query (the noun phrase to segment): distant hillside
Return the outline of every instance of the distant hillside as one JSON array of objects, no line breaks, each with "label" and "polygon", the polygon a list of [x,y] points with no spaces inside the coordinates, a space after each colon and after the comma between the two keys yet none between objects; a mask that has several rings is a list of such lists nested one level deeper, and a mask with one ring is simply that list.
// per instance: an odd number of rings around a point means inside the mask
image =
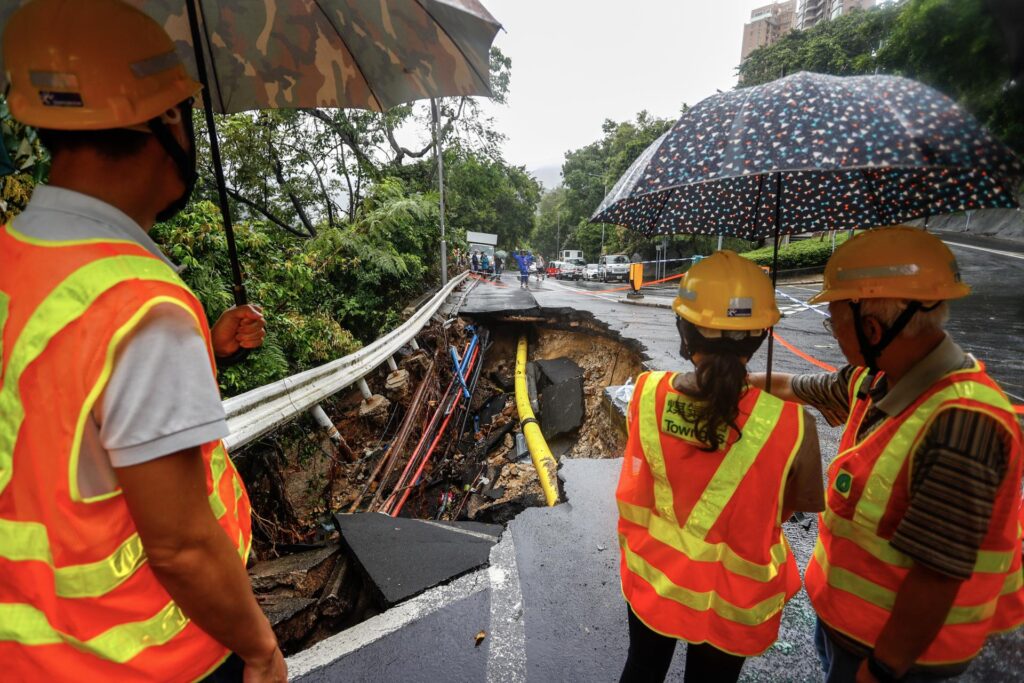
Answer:
[{"label": "distant hillside", "polygon": [[552,164],[531,169],[527,171],[543,184],[545,190],[554,189],[562,184],[561,169],[561,165],[556,165]]}]

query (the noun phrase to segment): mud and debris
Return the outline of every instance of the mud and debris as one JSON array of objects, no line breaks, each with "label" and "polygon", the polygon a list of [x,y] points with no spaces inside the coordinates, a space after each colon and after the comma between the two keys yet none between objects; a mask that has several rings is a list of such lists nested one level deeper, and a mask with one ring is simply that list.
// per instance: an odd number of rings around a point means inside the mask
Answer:
[{"label": "mud and debris", "polygon": [[[517,339],[526,332],[538,390],[538,416],[557,458],[620,456],[626,438],[601,403],[605,387],[623,383],[641,371],[640,351],[607,332],[601,324],[561,311],[528,317],[436,320],[418,336],[420,350],[396,357],[397,371],[385,366],[365,379],[375,395],[366,401],[355,386],[321,404],[342,438],[334,440],[310,418],[248,449],[241,462],[254,502],[254,554],[259,561],[250,569],[255,591],[286,648],[292,652],[385,609],[387,602],[339,536],[334,514],[372,511],[437,522],[481,522],[504,525],[528,507],[544,505],[544,496],[522,436],[515,406],[513,377]],[[566,391],[577,396],[577,413],[568,419],[552,420],[553,407],[566,408]],[[455,371],[456,361],[465,368],[461,379]],[[291,567],[314,563],[298,572]]]}]

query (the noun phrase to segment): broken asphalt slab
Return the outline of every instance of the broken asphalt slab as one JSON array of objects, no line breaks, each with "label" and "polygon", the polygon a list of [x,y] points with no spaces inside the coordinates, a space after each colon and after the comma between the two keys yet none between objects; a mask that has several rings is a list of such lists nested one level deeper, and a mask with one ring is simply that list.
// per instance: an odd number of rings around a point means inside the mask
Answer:
[{"label": "broken asphalt slab", "polygon": [[350,556],[356,560],[379,591],[386,606],[394,605],[437,585],[451,580],[486,564],[492,546],[497,542],[502,530],[502,526],[470,522],[438,522],[389,516],[380,513],[335,514],[342,544]]},{"label": "broken asphalt slab", "polygon": [[575,377],[570,377],[559,383],[550,385],[543,389],[540,395],[540,424],[543,435],[548,439],[553,439],[557,436],[575,431],[582,425],[584,418],[583,379],[582,374]]},{"label": "broken asphalt slab", "polygon": [[[530,508],[511,521],[500,542],[491,549],[489,567],[429,590],[287,659],[295,681],[427,681],[434,680],[502,682],[609,681],[618,679],[628,646],[626,611],[619,584],[614,491],[622,460],[566,459],[561,469],[567,502],[551,508]],[[814,616],[803,590],[785,609],[778,641],[765,655],[747,660],[740,681],[820,681],[822,677],[812,639]],[[1024,653],[1021,630],[993,638],[970,670],[957,680],[973,682],[1017,680]],[[816,529],[786,523],[786,533],[801,568],[812,551]],[[685,646],[679,646],[667,680],[682,680]],[[487,635],[477,647],[474,636],[482,630]]]}]

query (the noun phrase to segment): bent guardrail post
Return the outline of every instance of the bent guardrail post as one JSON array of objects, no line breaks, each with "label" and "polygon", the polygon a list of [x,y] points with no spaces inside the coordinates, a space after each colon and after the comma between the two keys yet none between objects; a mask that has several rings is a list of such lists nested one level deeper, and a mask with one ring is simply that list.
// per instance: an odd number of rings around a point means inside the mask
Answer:
[{"label": "bent guardrail post", "polygon": [[236,450],[289,421],[331,395],[357,383],[373,370],[382,365],[403,346],[410,345],[419,350],[414,337],[430,320],[451,294],[454,289],[466,279],[466,273],[454,278],[402,325],[354,353],[229,399],[223,402],[230,433],[223,441],[228,449]]},{"label": "bent guardrail post", "polygon": [[320,404],[316,404],[310,411],[315,420],[321,427],[325,429],[329,437],[336,442],[340,440],[341,436],[335,425],[323,409]]}]

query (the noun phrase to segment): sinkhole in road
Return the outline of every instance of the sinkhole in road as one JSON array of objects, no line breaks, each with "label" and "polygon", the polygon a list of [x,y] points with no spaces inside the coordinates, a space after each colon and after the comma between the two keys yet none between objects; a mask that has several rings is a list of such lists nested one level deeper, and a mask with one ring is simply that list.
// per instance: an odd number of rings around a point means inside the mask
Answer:
[{"label": "sinkhole in road", "polygon": [[[252,494],[259,560],[249,571],[260,602],[287,652],[296,652],[387,609],[383,594],[347,541],[331,530],[335,513],[383,513],[405,518],[446,522],[478,522],[505,525],[527,508],[546,504],[529,454],[518,444],[520,428],[514,395],[517,340],[526,336],[539,420],[555,459],[620,457],[626,441],[624,418],[605,397],[607,387],[622,385],[642,371],[642,349],[636,341],[624,340],[588,313],[570,309],[537,309],[527,312],[467,316],[429,325],[418,336],[420,350],[396,355],[398,371],[385,366],[365,379],[377,395],[367,402],[355,388],[322,404],[341,435],[338,442],[310,423],[298,424],[290,438],[284,433],[269,443],[251,450],[242,467]],[[453,374],[452,349],[464,356],[475,333],[481,345],[479,371],[471,381],[472,399],[459,403],[446,429],[431,429],[431,416],[444,411]],[[576,409],[576,419],[565,422],[568,407]]]}]

